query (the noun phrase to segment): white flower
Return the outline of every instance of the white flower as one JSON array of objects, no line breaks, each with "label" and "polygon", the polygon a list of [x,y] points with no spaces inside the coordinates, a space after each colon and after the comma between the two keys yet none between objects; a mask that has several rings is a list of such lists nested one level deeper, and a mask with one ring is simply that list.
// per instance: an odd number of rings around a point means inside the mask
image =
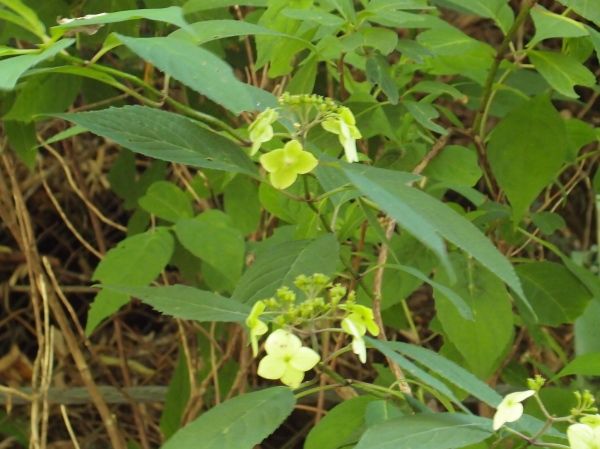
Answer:
[{"label": "white flower", "polygon": [[301,383],[304,377],[304,373],[314,367],[320,361],[320,356],[310,348],[302,346],[301,340],[293,334],[283,329],[278,329],[269,335],[265,342],[265,348],[267,355],[260,362],[258,368],[258,375],[264,378],[273,380],[280,379],[282,383],[296,389]]},{"label": "white flower", "polygon": [[346,160],[351,163],[354,162],[358,162],[358,156],[356,148],[356,139],[360,139],[362,136],[356,125],[355,118],[350,109],[346,107],[341,107],[338,112],[337,116],[329,118],[322,123],[322,127],[327,131],[338,135],[338,138],[344,149]]},{"label": "white flower", "polygon": [[589,425],[581,423],[570,425],[567,431],[568,440],[571,449],[600,449],[600,427],[592,427]]},{"label": "white flower", "polygon": [[366,346],[363,337],[364,333],[350,317],[345,317],[341,323],[342,329],[353,337],[352,344],[352,348],[353,352],[358,356],[361,363],[366,363]]},{"label": "white flower", "polygon": [[528,390],[524,391],[511,393],[504,397],[504,398],[498,406],[493,419],[493,429],[497,430],[508,422],[514,422],[521,418],[523,411],[523,406],[521,402],[535,394],[535,390]]}]

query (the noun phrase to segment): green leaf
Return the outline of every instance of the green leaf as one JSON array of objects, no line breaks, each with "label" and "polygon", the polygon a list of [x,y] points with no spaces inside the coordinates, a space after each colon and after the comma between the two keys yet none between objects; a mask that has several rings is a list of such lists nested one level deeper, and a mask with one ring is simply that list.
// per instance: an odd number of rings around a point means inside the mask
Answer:
[{"label": "green leaf", "polygon": [[306,21],[329,27],[339,27],[344,24],[344,20],[338,16],[337,16],[319,8],[314,7],[310,9],[285,8],[280,12],[283,16],[302,21]]},{"label": "green leaf", "polygon": [[540,5],[535,5],[531,10],[531,16],[535,25],[536,33],[532,39],[528,42],[528,47],[532,47],[539,42],[546,39],[559,37],[562,38],[588,36],[589,34],[585,26],[581,23],[564,15],[555,14]]},{"label": "green leaf", "polygon": [[256,176],[257,171],[255,166],[242,150],[229,140],[200,126],[197,122],[180,115],[143,106],[127,106],[119,108],[112,108],[96,111],[66,114],[57,114],[56,116],[84,127],[96,134],[109,139],[135,152],[158,159],[194,166],[247,174]]},{"label": "green leaf", "polygon": [[600,351],[595,353],[589,353],[577,357],[565,366],[556,376],[558,378],[574,374],[586,376],[593,376],[595,377],[600,376]]},{"label": "green leaf", "polygon": [[472,149],[457,145],[449,145],[429,163],[423,173],[425,176],[449,185],[460,186],[474,186],[481,177],[482,173],[477,160],[477,154]]},{"label": "green leaf", "polygon": [[201,259],[225,279],[211,279],[211,273],[205,271],[203,265],[203,273],[206,281],[210,287],[216,290],[223,290],[232,291],[240,277],[244,266],[245,242],[239,230],[233,226],[228,216],[219,210],[208,210],[191,219],[179,220],[175,226],[175,232],[182,245],[193,254]]},{"label": "green leaf", "polygon": [[202,11],[221,8],[225,8],[236,5],[245,6],[266,7],[269,0],[188,0],[184,6],[184,11],[186,14],[194,12]]},{"label": "green leaf", "polygon": [[578,355],[594,352],[600,352],[600,326],[598,326],[598,318],[600,315],[600,299],[596,296],[593,301],[590,302],[584,312],[575,322],[574,330],[575,338],[575,350]]},{"label": "green leaf", "polygon": [[562,53],[543,51],[530,51],[529,56],[530,60],[538,71],[544,78],[556,91],[569,98],[580,98],[574,89],[575,84],[589,87],[593,87],[596,83],[596,78],[594,74],[582,64],[573,57]]},{"label": "green leaf", "polygon": [[434,3],[440,3],[445,6],[452,6],[462,12],[469,12],[481,17],[493,19],[505,34],[507,33],[513,21],[513,15],[512,10],[507,3],[507,0],[444,0],[442,1],[434,1]]},{"label": "green leaf", "polygon": [[35,166],[35,161],[37,154],[37,144],[36,131],[34,123],[27,123],[15,121],[4,121],[3,124],[5,133],[7,137],[11,148],[23,163],[31,169]]},{"label": "green leaf", "polygon": [[471,259],[461,254],[452,254],[452,261],[459,281],[452,283],[444,272],[436,273],[435,280],[446,285],[460,295],[469,305],[475,318],[474,322],[465,320],[446,296],[438,290],[434,289],[434,293],[437,315],[447,339],[460,353],[471,371],[481,378],[486,378],[496,369],[505,350],[513,341],[513,315],[511,301],[503,285],[496,276]]},{"label": "green leaf", "polygon": [[493,172],[500,186],[505,192],[513,208],[513,215],[516,222],[525,214],[531,203],[545,187],[554,181],[567,156],[567,138],[564,122],[546,95],[533,99],[512,111],[499,123],[491,134],[488,146],[488,158]]},{"label": "green leaf", "polygon": [[160,419],[160,429],[165,439],[170,438],[181,426],[181,419],[190,396],[190,381],[187,362],[184,351],[180,348],[176,365],[169,382],[169,386],[166,394],[164,406]]},{"label": "green leaf", "polygon": [[309,433],[304,444],[304,449],[337,449],[357,441],[363,429],[365,412],[368,405],[377,399],[371,396],[359,396],[354,398],[344,401],[329,411]]},{"label": "green leaf", "polygon": [[165,181],[159,181],[152,184],[145,193],[138,201],[140,206],[149,213],[173,223],[185,218],[191,218],[193,215],[193,210],[190,198],[180,189],[175,184]]},{"label": "green leaf", "polygon": [[369,428],[362,437],[355,449],[398,449],[402,448],[435,449],[453,449],[480,442],[492,435],[492,427],[489,419],[458,413],[433,413],[399,417],[382,423]]},{"label": "green leaf", "polygon": [[390,342],[388,346],[392,349],[401,353],[413,359],[444,379],[492,407],[496,407],[502,399],[500,395],[488,385],[479,379],[463,367],[431,350],[415,345],[398,342]]},{"label": "green leaf", "polygon": [[286,418],[292,411],[296,401],[290,389],[286,387],[274,387],[234,397],[224,402],[203,413],[195,420],[177,432],[163,445],[160,449],[197,449],[200,441],[203,449],[252,449],[275,430]]},{"label": "green leaf", "polygon": [[118,35],[119,40],[139,56],[182,83],[236,114],[246,111],[259,110],[275,105],[276,101],[273,95],[265,91],[239,81],[228,64],[210,52],[185,40],[166,37],[144,38],[134,38]]},{"label": "green leaf", "polygon": [[460,407],[466,411],[466,409],[448,386],[437,378],[431,375],[421,368],[394,350],[392,342],[388,341],[382,341],[369,337],[365,337],[365,340],[374,348],[390,359],[404,370],[408,374],[413,376],[424,384],[427,385],[448,398]]},{"label": "green leaf", "polygon": [[[95,270],[92,279],[105,284],[126,284],[132,286],[142,286],[151,282],[157,277],[167,264],[171,257],[174,247],[174,240],[169,230],[165,228],[155,228],[144,233],[129,237],[123,240],[114,248],[108,251]],[[86,334],[89,335],[96,328],[98,324],[128,302],[129,298],[127,294],[102,289],[97,295],[89,311],[86,326]]]},{"label": "green leaf", "polygon": [[369,27],[367,28],[361,28],[359,31],[363,39],[363,46],[373,47],[379,51],[383,55],[388,55],[394,51],[398,42],[398,36],[396,32],[387,28],[377,27]]},{"label": "green leaf", "polygon": [[600,9],[596,0],[560,0],[558,1],[567,7],[572,9],[578,14],[584,18],[588,19],[595,23],[596,25],[600,26]]},{"label": "green leaf", "polygon": [[189,29],[189,24],[185,21],[182,9],[176,5],[164,8],[124,10],[93,15],[93,17],[87,18],[75,18],[67,23],[56,26],[51,29],[53,35],[62,35],[66,29],[85,27],[92,25],[100,25],[142,19],[169,23],[179,27]]},{"label": "green leaf", "polygon": [[577,278],[566,268],[562,265],[550,262],[532,262],[519,265],[516,270],[521,280],[527,296],[539,319],[539,323],[552,326],[557,326],[567,323],[571,323],[582,314],[591,298],[591,294]]},{"label": "green leaf", "polygon": [[334,274],[339,262],[339,245],[333,234],[327,234],[311,241],[302,240],[296,241],[289,241],[274,245],[258,255],[253,265],[247,270],[239,281],[232,297],[241,302],[252,304],[258,300],[271,297],[279,287],[284,286],[293,287],[293,281],[299,274],[310,275],[317,273],[322,273],[330,277]]},{"label": "green leaf", "polygon": [[[0,4],[4,5],[13,11],[24,20],[25,24],[18,23],[16,24],[23,27],[28,31],[34,34],[41,39],[44,40],[45,36],[45,26],[40,20],[36,12],[20,0],[0,0]],[[17,23],[14,20],[13,23]]]},{"label": "green leaf", "polygon": [[380,54],[376,54],[366,59],[366,73],[368,81],[374,85],[378,85],[387,97],[390,103],[394,105],[398,103],[399,97],[398,88],[395,83],[390,74],[390,68],[385,58]]},{"label": "green leaf", "polygon": [[260,222],[261,211],[261,207],[258,196],[258,189],[256,184],[251,180],[245,177],[238,176],[226,186],[223,197],[224,209],[227,214],[231,219],[233,226],[239,229],[244,236],[257,230]]},{"label": "green leaf", "polygon": [[104,289],[137,298],[162,313],[177,318],[202,322],[244,322],[250,311],[250,307],[233,300],[226,298],[214,293],[183,285],[178,285],[159,287],[138,287],[118,285],[101,285]]},{"label": "green leaf", "polygon": [[12,90],[21,76],[30,68],[40,63],[53,57],[74,43],[75,39],[63,39],[46,48],[39,53],[16,56],[0,60],[0,90]]},{"label": "green leaf", "polygon": [[[524,300],[524,295],[518,279],[511,264],[485,236],[473,224],[443,203],[421,191],[406,185],[406,173],[363,166],[359,168],[343,164],[343,170],[357,181],[362,187],[357,186],[363,193],[377,203],[379,207],[397,220],[399,224],[416,237],[421,236],[422,243],[441,256],[447,259],[443,245],[439,243],[439,236],[443,237],[468,253],[502,280]],[[406,219],[405,213],[409,214],[409,218],[416,217],[410,228],[405,227]]]},{"label": "green leaf", "polygon": [[365,423],[367,427],[382,423],[391,419],[397,418],[404,415],[398,406],[391,400],[379,400],[368,403],[365,413]]},{"label": "green leaf", "polygon": [[433,119],[439,118],[439,113],[435,107],[429,103],[425,102],[418,102],[407,100],[402,103],[410,114],[414,117],[417,122],[427,129],[442,135],[446,135],[447,131],[442,127],[434,122]]}]

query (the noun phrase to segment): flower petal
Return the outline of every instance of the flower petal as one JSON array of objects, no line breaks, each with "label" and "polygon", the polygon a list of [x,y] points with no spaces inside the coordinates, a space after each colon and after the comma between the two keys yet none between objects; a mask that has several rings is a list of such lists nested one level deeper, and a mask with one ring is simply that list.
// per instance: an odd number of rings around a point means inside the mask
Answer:
[{"label": "flower petal", "polygon": [[596,444],[598,443],[595,439],[594,430],[589,426],[585,424],[578,423],[570,426],[567,430],[567,435],[569,443],[571,449],[593,449],[599,446]]},{"label": "flower petal", "polygon": [[342,320],[341,325],[342,329],[347,333],[355,337],[362,337],[366,332],[366,327],[359,320],[353,319],[352,314]]},{"label": "flower petal", "polygon": [[300,370],[295,369],[288,365],[287,368],[281,378],[281,382],[286,385],[290,386],[292,388],[297,388],[301,383],[304,377],[304,372]]},{"label": "flower petal", "polygon": [[508,394],[504,399],[505,401],[512,402],[521,402],[535,394],[535,390],[525,390],[527,391],[516,392]]},{"label": "flower petal", "polygon": [[278,329],[271,333],[267,338],[265,345],[266,354],[277,356],[275,357],[292,357],[302,346],[302,342],[297,336],[283,329]]},{"label": "flower petal", "polygon": [[498,407],[493,419],[493,429],[497,430],[503,425],[507,422],[515,422],[522,416],[523,412],[523,405],[519,402],[514,402],[512,403],[508,402],[504,404],[502,402]]},{"label": "flower petal", "polygon": [[279,148],[263,155],[259,159],[260,163],[266,171],[271,173],[281,169],[281,168],[285,167],[285,152],[283,148]]},{"label": "flower petal", "polygon": [[314,169],[317,165],[318,161],[313,154],[307,151],[302,151],[297,157],[297,162],[293,165],[293,169],[299,174],[304,174],[308,173]]},{"label": "flower petal", "polygon": [[325,130],[334,134],[340,134],[340,120],[331,118],[322,122],[322,126]]},{"label": "flower petal", "polygon": [[287,364],[284,362],[283,358],[268,354],[259,363],[258,369],[257,371],[258,375],[264,378],[273,380],[280,379],[284,374],[287,368]]},{"label": "flower petal", "polygon": [[352,343],[352,348],[354,353],[358,355],[359,359],[363,364],[366,363],[366,346],[364,341],[362,337],[354,337]]},{"label": "flower petal", "polygon": [[306,347],[300,347],[295,353],[292,357],[289,362],[290,366],[297,370],[306,371],[310,370],[319,362],[320,358],[319,354],[310,348]]},{"label": "flower petal", "polygon": [[274,187],[281,190],[285,189],[291,186],[296,180],[298,176],[295,170],[291,169],[280,169],[270,174],[269,178],[272,185]]}]

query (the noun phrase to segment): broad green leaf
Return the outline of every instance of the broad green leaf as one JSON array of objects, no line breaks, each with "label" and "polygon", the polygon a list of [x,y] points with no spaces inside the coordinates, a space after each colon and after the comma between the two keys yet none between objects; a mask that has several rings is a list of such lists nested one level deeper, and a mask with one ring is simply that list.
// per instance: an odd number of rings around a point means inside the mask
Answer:
[{"label": "broad green leaf", "polygon": [[539,228],[541,233],[545,235],[549,235],[553,234],[556,230],[562,229],[566,227],[566,223],[564,219],[559,214],[551,212],[545,211],[541,211],[543,212],[534,213],[531,217],[533,224]]},{"label": "broad green leaf", "polygon": [[100,25],[142,19],[169,23],[191,31],[187,22],[185,21],[182,9],[177,6],[171,6],[166,8],[125,10],[119,11],[94,14],[87,18],[83,17],[70,19],[67,23],[63,23],[52,28],[53,35],[57,34],[62,35],[66,29],[84,27],[94,25]]},{"label": "broad green leaf", "polygon": [[359,396],[343,402],[331,409],[308,434],[304,445],[304,449],[337,449],[357,441],[363,430],[366,407],[377,398],[370,396]]},{"label": "broad green leaf", "polygon": [[291,94],[303,94],[309,92],[313,92],[317,75],[318,61],[315,55],[312,55],[305,60],[291,78],[289,83],[287,86],[287,91]]},{"label": "broad green leaf", "polygon": [[498,393],[463,367],[431,350],[415,345],[398,342],[390,342],[388,346],[392,349],[397,351],[413,359],[444,379],[492,407],[496,407],[502,398]]},{"label": "broad green leaf", "polygon": [[577,357],[569,363],[560,371],[556,377],[563,377],[569,375],[574,375],[574,374],[586,376],[592,376],[596,377],[600,376],[600,352],[595,352],[582,355]]},{"label": "broad green leaf", "polygon": [[223,197],[224,209],[227,214],[231,219],[232,225],[240,230],[244,236],[257,230],[259,225],[261,213],[261,207],[258,196],[258,187],[252,180],[242,176],[238,176],[226,186]]},{"label": "broad green leaf", "polygon": [[184,13],[189,13],[221,8],[227,8],[234,5],[245,6],[266,7],[269,0],[189,0],[184,5]]},{"label": "broad green leaf", "polygon": [[163,445],[160,449],[197,449],[200,441],[202,449],[252,449],[269,435],[276,430],[292,411],[295,404],[295,400],[291,390],[286,387],[275,387],[241,395],[220,404],[203,413],[196,419],[177,432]]},{"label": "broad green leaf", "polygon": [[505,34],[507,33],[513,21],[513,12],[506,0],[448,0],[436,1],[434,0],[434,3],[438,3],[444,6],[449,6],[462,12],[469,12],[481,17],[493,19]]},{"label": "broad green leaf", "polygon": [[25,163],[30,169],[34,167],[37,154],[37,142],[35,125],[32,123],[27,123],[15,121],[3,121],[4,130],[11,148],[23,163]]},{"label": "broad green leaf", "polygon": [[528,46],[532,47],[539,42],[546,39],[560,37],[562,38],[588,36],[589,34],[585,26],[581,23],[564,15],[556,14],[539,5],[535,5],[531,10],[531,16],[535,25],[536,32],[533,38],[529,41]]},{"label": "broad green leaf", "polygon": [[[156,228],[143,233],[124,239],[114,248],[108,251],[95,270],[92,279],[104,284],[126,284],[130,286],[143,286],[154,280],[166,266],[173,252],[174,240],[169,230],[165,228]],[[108,290],[102,290],[97,294],[89,311],[86,326],[86,334],[89,335],[101,321],[108,317],[129,301],[129,295]]]},{"label": "broad green leaf", "polygon": [[488,156],[492,171],[500,186],[505,192],[513,208],[513,218],[517,221],[527,212],[530,205],[543,189],[554,181],[565,160],[567,153],[567,138],[564,122],[546,95],[533,99],[512,111],[496,126],[490,137],[488,147]]},{"label": "broad green leaf", "polygon": [[397,418],[404,415],[404,414],[396,404],[391,400],[379,400],[368,403],[365,413],[365,423],[367,427],[382,423],[391,419]]},{"label": "broad green leaf", "polygon": [[415,364],[399,353],[394,350],[392,342],[386,341],[382,341],[369,337],[364,338],[371,346],[379,351],[403,369],[405,373],[414,377],[426,385],[427,385],[448,398],[464,410],[466,409],[450,388],[436,377],[430,374]]},{"label": "broad green leaf", "polygon": [[565,124],[567,133],[567,137],[569,145],[569,162],[575,162],[581,148],[589,144],[598,140],[594,127],[590,124],[575,118],[565,120]]},{"label": "broad green leaf", "polygon": [[239,81],[228,64],[210,52],[185,40],[166,37],[142,38],[134,38],[118,35],[121,42],[142,58],[177,80],[236,114],[246,111],[260,110],[276,104],[275,97],[270,93]]},{"label": "broad green leaf", "polygon": [[570,98],[579,98],[579,95],[575,92],[574,87],[576,85],[591,87],[596,84],[596,78],[594,74],[582,64],[573,57],[562,53],[543,51],[530,51],[529,56],[530,60],[538,71],[550,85],[558,92]]},{"label": "broad green leaf", "polygon": [[63,39],[42,50],[41,53],[16,56],[0,60],[0,90],[10,90],[14,88],[18,80],[27,70],[36,65],[55,56],[62,51],[74,43],[75,39]]},{"label": "broad green leaf", "polygon": [[159,181],[152,184],[145,193],[138,201],[140,206],[149,213],[173,223],[185,218],[191,218],[193,215],[193,210],[191,200],[181,189],[171,182],[163,181]]},{"label": "broad green leaf", "polygon": [[359,188],[366,196],[370,196],[378,205],[382,209],[396,219],[401,227],[406,222],[404,214],[408,210],[409,216],[416,215],[415,227],[425,223],[425,228],[407,229],[413,235],[419,234],[426,241],[422,242],[439,255],[444,255],[444,247],[438,247],[439,236],[443,237],[468,253],[502,280],[524,300],[524,295],[518,279],[511,264],[483,234],[472,223],[438,200],[417,189],[407,186],[403,178],[407,174],[390,170],[378,169],[366,167],[357,168],[343,165],[346,174],[352,173],[354,177],[363,187]]},{"label": "broad green leaf", "polygon": [[373,47],[384,55],[388,55],[395,50],[398,42],[398,36],[395,31],[386,28],[378,27],[369,27],[367,28],[363,28],[359,30],[363,40],[363,46]]},{"label": "broad green leaf", "polygon": [[175,224],[175,232],[180,243],[190,252],[201,259],[226,279],[213,279],[210,272],[206,271],[203,265],[203,273],[206,281],[210,287],[216,290],[223,290],[232,291],[241,275],[244,264],[245,244],[244,239],[240,231],[231,224],[229,217],[219,210],[209,210],[193,218],[180,220]]},{"label": "broad green leaf", "polygon": [[436,273],[435,280],[449,287],[468,303],[475,317],[474,321],[465,320],[446,296],[438,290],[434,289],[434,295],[438,319],[448,340],[459,352],[472,372],[481,378],[486,378],[497,368],[504,351],[513,341],[513,316],[510,298],[503,285],[497,277],[470,258],[461,254],[452,254],[452,260],[458,279],[456,283],[452,283],[444,272]]},{"label": "broad green leaf", "polygon": [[419,124],[420,124],[427,129],[442,135],[446,135],[447,131],[441,126],[432,121],[439,117],[439,113],[435,107],[429,103],[425,102],[418,102],[407,100],[402,102],[402,104]]},{"label": "broad green leaf", "polygon": [[165,439],[170,438],[181,426],[181,419],[188,401],[190,393],[190,380],[187,362],[184,351],[180,348],[178,359],[170,379],[168,389],[165,398],[164,406],[160,418],[160,429]]},{"label": "broad green leaf", "polygon": [[47,76],[30,78],[18,92],[16,99],[11,108],[3,118],[5,120],[14,120],[24,122],[29,122],[35,120],[40,115],[64,112],[74,101],[79,92],[81,84],[81,79],[76,77],[53,74]]},{"label": "broad green leaf", "polygon": [[178,285],[158,287],[134,287],[119,285],[102,285],[104,289],[137,298],[162,313],[177,318],[202,322],[243,322],[247,317],[250,311],[250,307],[233,300],[226,298],[214,293],[183,285]]},{"label": "broad green leaf", "polygon": [[315,273],[322,273],[331,277],[335,272],[339,261],[339,245],[333,234],[327,234],[311,241],[302,240],[294,241],[287,241],[273,246],[258,255],[253,265],[247,270],[239,281],[232,297],[241,302],[252,304],[258,300],[271,297],[279,287],[284,286],[293,287],[293,281],[299,275],[311,275]]},{"label": "broad green leaf", "polygon": [[598,297],[595,297],[594,300],[589,303],[588,306],[584,312],[575,322],[574,330],[575,338],[575,352],[579,355],[595,352],[600,352],[600,326],[598,326],[598,317],[600,317],[600,301]]},{"label": "broad green leaf", "polygon": [[457,145],[449,145],[443,149],[443,151],[432,160],[426,168],[423,173],[427,177],[446,184],[459,186],[461,185],[470,187],[475,185],[482,175],[475,151],[465,147]]},{"label": "broad green leaf", "polygon": [[539,323],[552,326],[558,326],[565,323],[571,323],[582,314],[592,296],[585,286],[566,268],[560,264],[545,261],[527,263],[517,266],[516,270],[522,282],[524,290],[531,304],[539,319]]},{"label": "broad green leaf", "polygon": [[597,60],[600,62],[600,32],[596,30],[590,26],[587,26],[586,29],[588,30],[590,37],[592,43],[596,53]]},{"label": "broad green leaf", "polygon": [[111,140],[135,152],[158,159],[199,167],[256,175],[256,167],[242,150],[229,140],[200,126],[197,122],[180,115],[143,106],[126,106],[119,108],[112,108],[96,111],[56,115],[59,117],[84,127],[94,133]]},{"label": "broad green leaf", "polygon": [[286,8],[280,12],[283,16],[302,21],[313,22],[320,25],[331,27],[339,27],[344,24],[344,20],[337,15],[329,13],[327,11],[314,7],[310,9]]},{"label": "broad green leaf", "polygon": [[596,0],[559,0],[562,4],[569,8],[573,9],[576,13],[585,18],[592,21],[598,26],[600,26],[600,9]]},{"label": "broad green leaf", "polygon": [[450,449],[459,448],[482,441],[492,435],[492,428],[490,420],[476,416],[459,413],[437,413],[421,414],[399,417],[382,423],[369,428],[360,440],[355,449]]}]

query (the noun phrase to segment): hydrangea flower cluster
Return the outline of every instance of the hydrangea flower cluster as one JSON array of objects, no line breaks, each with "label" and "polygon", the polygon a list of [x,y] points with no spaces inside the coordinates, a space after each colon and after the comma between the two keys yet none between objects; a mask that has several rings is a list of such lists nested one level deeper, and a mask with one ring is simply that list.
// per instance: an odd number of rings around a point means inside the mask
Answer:
[{"label": "hydrangea flower cluster", "polygon": [[356,140],[362,138],[352,111],[347,107],[339,105],[331,99],[315,95],[291,95],[285,92],[279,99],[279,106],[275,108],[268,108],[260,113],[249,127],[249,138],[252,143],[250,154],[255,155],[263,145],[273,139],[275,135],[273,124],[279,120],[291,122],[293,131],[288,132],[290,139],[282,148],[278,148],[261,156],[259,160],[264,169],[268,172],[271,183],[276,189],[285,189],[292,185],[300,174],[310,173],[318,163],[317,159],[309,152],[304,149],[303,143],[310,129],[320,124],[323,129],[338,136],[339,141],[344,150],[346,161],[351,162],[358,162],[358,154],[356,148]]},{"label": "hydrangea flower cluster", "polygon": [[[311,370],[321,360],[316,347],[310,348],[303,345],[299,335],[313,335],[324,331],[345,333],[352,337],[351,349],[364,364],[366,360],[366,347],[363,337],[368,332],[376,336],[380,331],[374,319],[373,311],[367,306],[356,304],[355,294],[339,284],[332,284],[328,276],[318,273],[311,276],[300,275],[294,281],[295,290],[285,286],[278,289],[274,297],[257,301],[254,305],[246,321],[253,353],[256,358],[259,352],[259,339],[269,332],[269,324],[274,329],[267,337],[264,346],[266,354],[259,363],[258,375],[266,379],[277,380],[293,388],[297,388],[303,380],[305,372]],[[298,299],[298,291],[305,297],[302,301]],[[340,327],[332,327],[335,323]]]}]

